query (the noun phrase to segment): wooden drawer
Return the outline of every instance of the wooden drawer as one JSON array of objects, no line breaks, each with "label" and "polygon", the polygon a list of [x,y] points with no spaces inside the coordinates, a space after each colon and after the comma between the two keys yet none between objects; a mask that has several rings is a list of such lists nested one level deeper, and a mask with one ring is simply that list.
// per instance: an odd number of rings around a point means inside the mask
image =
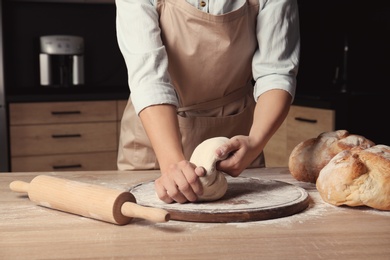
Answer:
[{"label": "wooden drawer", "polygon": [[10,103],[10,125],[48,124],[59,123],[91,122],[113,121],[117,121],[117,106],[116,101],[88,101],[84,102],[51,102],[29,103]]},{"label": "wooden drawer", "polygon": [[289,114],[281,126],[268,143],[264,149],[265,158],[267,167],[287,167],[290,154],[295,147],[301,142],[310,138],[317,137],[321,132],[335,131],[335,111],[333,110],[296,106],[295,105],[290,108]]},{"label": "wooden drawer", "polygon": [[117,156],[117,152],[99,152],[95,153],[76,154],[66,155],[61,155],[39,156],[17,157],[13,157],[11,161],[12,167],[12,172],[39,171],[68,171],[101,170],[116,170],[117,168],[116,162]]},{"label": "wooden drawer", "polygon": [[292,106],[290,110],[289,115],[287,119],[287,133],[288,139],[287,148],[288,156],[296,145],[303,141],[311,138],[316,137],[323,132],[334,131],[335,125],[335,114],[334,110],[323,109],[307,107],[296,106]]},{"label": "wooden drawer", "polygon": [[11,144],[11,156],[46,155],[78,153],[105,151],[117,151],[118,146],[117,139],[117,125],[115,122],[97,123],[64,124],[46,125],[16,126],[11,126],[10,136]]},{"label": "wooden drawer", "polygon": [[266,167],[270,167],[285,166],[286,162],[287,139],[287,126],[286,119],[277,131],[273,136],[271,140],[269,141],[264,149],[264,154],[266,163]]}]

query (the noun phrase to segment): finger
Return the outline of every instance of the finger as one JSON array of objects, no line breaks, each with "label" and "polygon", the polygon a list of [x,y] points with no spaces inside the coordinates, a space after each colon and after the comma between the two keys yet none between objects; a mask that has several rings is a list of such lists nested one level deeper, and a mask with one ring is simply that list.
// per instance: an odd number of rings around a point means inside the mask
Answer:
[{"label": "finger", "polygon": [[220,159],[225,159],[229,157],[229,156],[240,148],[240,142],[237,140],[239,139],[230,139],[225,143],[218,147],[215,152],[219,160]]},{"label": "finger", "polygon": [[232,153],[231,156],[224,160],[218,161],[216,165],[217,169],[233,177],[237,177],[241,172],[241,171],[239,167],[239,163],[240,159],[238,158],[237,153]]},{"label": "finger", "polygon": [[194,170],[197,177],[193,182],[189,181],[190,185],[191,185],[192,189],[197,196],[199,196],[203,195],[203,186],[199,178],[199,177],[203,177],[207,174],[206,170],[202,167],[196,167],[195,170]]},{"label": "finger", "polygon": [[157,195],[159,199],[168,204],[173,202],[174,200],[168,195],[167,190],[163,187],[165,186],[161,185],[160,181],[158,178],[155,182],[155,189],[156,195]]},{"label": "finger", "polygon": [[176,188],[166,190],[169,197],[178,203],[182,204],[187,202],[188,200],[185,196],[180,190],[177,186]]},{"label": "finger", "polygon": [[[185,185],[189,186],[183,174],[179,173],[180,174],[176,174],[175,180],[171,180],[166,182],[164,186],[166,195],[172,200],[173,200],[179,203],[184,203],[188,201],[186,194],[182,193],[186,191]],[[165,198],[164,196],[164,199],[169,200]]]},{"label": "finger", "polygon": [[187,161],[182,161],[172,167],[170,176],[164,184],[164,186],[169,197],[179,203],[184,203],[188,201],[196,201],[197,197],[192,188],[188,180],[192,180],[196,175],[194,171],[195,166]]},{"label": "finger", "polygon": [[[188,180],[186,177],[185,182],[181,183],[178,183],[178,188],[183,195],[184,195],[187,200],[191,202],[195,202],[197,200],[198,194],[199,192],[200,194],[201,189],[200,185],[199,180],[194,180],[194,178],[193,177],[189,177]],[[191,176],[196,176],[193,169],[192,170]],[[185,175],[188,176],[188,175],[189,174]]]},{"label": "finger", "polygon": [[203,188],[200,182],[198,174],[203,175],[204,175],[205,170],[201,167],[197,167],[193,164],[188,162],[185,166],[182,167],[182,171],[184,178],[185,176],[185,181],[181,182],[178,181],[182,179],[178,179],[177,186],[178,184],[179,189],[188,200],[192,202],[196,201],[198,196],[203,194]]},{"label": "finger", "polygon": [[160,199],[166,203],[171,203],[175,201],[179,203],[183,203],[188,202],[186,198],[182,193],[176,183],[172,180],[165,178],[160,178],[155,181],[155,189],[157,194]]},{"label": "finger", "polygon": [[226,158],[229,153],[230,153],[228,148],[229,148],[227,144],[224,144],[222,145],[216,149],[215,154],[216,152],[217,158]]},{"label": "finger", "polygon": [[206,170],[202,167],[196,167],[195,170],[195,172],[198,177],[202,177],[206,175]]}]

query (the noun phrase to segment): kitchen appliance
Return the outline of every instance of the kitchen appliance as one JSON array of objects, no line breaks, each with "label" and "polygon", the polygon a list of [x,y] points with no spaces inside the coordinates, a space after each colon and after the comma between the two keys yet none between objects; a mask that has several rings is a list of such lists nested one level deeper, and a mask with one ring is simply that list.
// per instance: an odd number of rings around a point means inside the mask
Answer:
[{"label": "kitchen appliance", "polygon": [[42,86],[67,87],[84,84],[84,41],[82,37],[69,35],[49,35],[40,37],[40,50],[41,52],[39,56],[40,66],[40,83]]}]

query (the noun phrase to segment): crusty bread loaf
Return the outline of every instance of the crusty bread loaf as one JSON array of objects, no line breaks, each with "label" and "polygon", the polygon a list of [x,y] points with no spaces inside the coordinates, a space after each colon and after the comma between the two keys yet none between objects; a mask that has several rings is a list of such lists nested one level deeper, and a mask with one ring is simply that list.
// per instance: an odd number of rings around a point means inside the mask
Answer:
[{"label": "crusty bread loaf", "polygon": [[362,136],[351,134],[345,130],[336,130],[338,131],[325,132],[314,138],[309,139],[298,144],[291,153],[289,159],[289,171],[296,180],[315,183],[321,170],[335,155],[344,150],[349,150],[355,147],[359,147],[363,149],[376,145],[371,141]]},{"label": "crusty bread loaf", "polygon": [[376,145],[366,149],[358,147],[349,150],[345,150],[339,153],[331,159],[329,163],[320,171],[316,184],[317,189],[325,202],[335,205],[361,206],[365,205],[380,210],[390,210],[390,147],[385,145]]}]

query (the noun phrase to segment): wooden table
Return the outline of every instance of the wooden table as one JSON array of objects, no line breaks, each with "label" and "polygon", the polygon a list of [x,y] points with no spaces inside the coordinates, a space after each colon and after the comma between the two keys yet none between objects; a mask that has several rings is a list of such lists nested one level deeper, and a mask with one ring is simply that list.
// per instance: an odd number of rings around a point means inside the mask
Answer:
[{"label": "wooden table", "polygon": [[287,217],[278,219],[239,223],[201,223],[174,221],[156,224],[142,219],[133,219],[129,225],[120,226],[78,216],[35,205],[28,197],[11,191],[8,186],[13,180],[31,181],[36,175],[45,174],[121,189],[128,189],[133,185],[152,180],[159,175],[158,171],[121,172],[117,171],[22,173],[0,173],[0,259],[183,259],[390,259],[390,212],[379,211],[364,207],[360,208],[336,207],[323,202],[313,184],[298,182],[293,179],[286,168],[248,169],[242,176],[279,180],[291,183],[306,189],[311,197],[310,207],[303,212]]}]

